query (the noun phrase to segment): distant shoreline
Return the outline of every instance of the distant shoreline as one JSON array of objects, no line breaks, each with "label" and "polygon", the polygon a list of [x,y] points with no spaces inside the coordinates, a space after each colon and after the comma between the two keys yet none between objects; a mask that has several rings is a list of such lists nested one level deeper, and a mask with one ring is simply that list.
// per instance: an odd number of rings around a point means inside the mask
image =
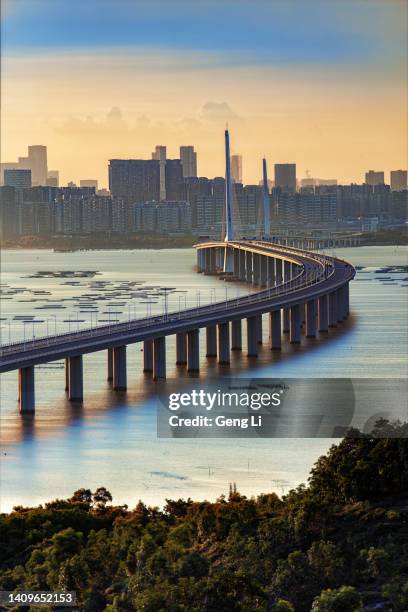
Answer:
[{"label": "distant shoreline", "polygon": [[[105,236],[63,237],[23,236],[15,240],[3,240],[1,245],[2,249],[15,250],[28,250],[32,249],[45,250],[51,249],[57,252],[68,252],[102,250],[134,250],[149,249],[154,250],[184,248],[190,248],[198,241],[197,237],[190,234],[169,236],[154,234],[135,234],[127,236]],[[408,245],[408,232],[406,228],[381,231],[374,233],[362,234],[360,246],[401,246]]]}]

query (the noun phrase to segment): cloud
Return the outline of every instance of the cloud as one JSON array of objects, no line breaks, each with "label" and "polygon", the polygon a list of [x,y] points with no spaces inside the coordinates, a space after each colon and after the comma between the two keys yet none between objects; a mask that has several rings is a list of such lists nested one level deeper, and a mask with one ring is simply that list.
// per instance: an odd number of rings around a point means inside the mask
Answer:
[{"label": "cloud", "polygon": [[234,120],[242,120],[231,108],[227,102],[221,102],[207,101],[203,106],[198,116],[202,119],[211,121],[224,122]]}]

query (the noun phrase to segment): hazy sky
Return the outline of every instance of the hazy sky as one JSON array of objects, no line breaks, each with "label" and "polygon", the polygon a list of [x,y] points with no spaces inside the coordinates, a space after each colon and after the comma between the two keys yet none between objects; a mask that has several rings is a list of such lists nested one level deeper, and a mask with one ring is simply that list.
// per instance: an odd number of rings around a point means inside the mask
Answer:
[{"label": "hazy sky", "polygon": [[299,178],[309,169],[311,176],[361,182],[366,169],[394,169],[407,167],[407,1],[401,0],[2,0],[2,161],[12,161],[26,153],[27,144],[47,144],[50,169],[59,169],[62,181],[96,178],[107,186],[107,162],[110,157],[148,157],[156,144],[167,144],[169,156],[177,157],[179,145],[194,144],[198,152],[199,173],[206,176],[223,175],[223,127],[229,122],[233,152],[242,153],[244,182],[258,181],[261,175],[261,157],[266,154],[272,172],[273,162],[297,162]]}]

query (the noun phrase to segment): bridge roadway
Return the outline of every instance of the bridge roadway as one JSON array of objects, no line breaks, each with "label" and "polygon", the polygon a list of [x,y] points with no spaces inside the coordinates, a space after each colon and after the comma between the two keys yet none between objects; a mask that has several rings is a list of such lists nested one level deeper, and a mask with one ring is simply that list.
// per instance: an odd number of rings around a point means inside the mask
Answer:
[{"label": "bridge roadway", "polygon": [[316,337],[316,331],[325,332],[347,318],[349,310],[348,282],[354,278],[355,270],[351,265],[339,259],[269,243],[252,241],[210,242],[197,244],[197,270],[206,274],[222,274],[228,280],[247,281],[261,290],[246,296],[157,316],[139,319],[5,345],[0,348],[0,372],[19,370],[19,403],[21,412],[34,412],[34,366],[65,358],[65,387],[71,400],[83,401],[83,374],[82,355],[103,350],[108,350],[108,380],[113,381],[113,389],[126,390],[126,345],[144,342],[144,371],[153,373],[155,381],[166,377],[165,337],[176,333],[176,363],[187,366],[189,372],[199,371],[199,328],[206,328],[207,357],[218,357],[219,363],[228,364],[230,360],[230,350],[242,350],[242,320],[247,319],[247,354],[256,358],[261,340],[262,315],[268,312],[270,319],[270,333],[271,349],[280,350],[282,333],[289,333],[290,343],[300,343],[303,322],[307,337]]}]

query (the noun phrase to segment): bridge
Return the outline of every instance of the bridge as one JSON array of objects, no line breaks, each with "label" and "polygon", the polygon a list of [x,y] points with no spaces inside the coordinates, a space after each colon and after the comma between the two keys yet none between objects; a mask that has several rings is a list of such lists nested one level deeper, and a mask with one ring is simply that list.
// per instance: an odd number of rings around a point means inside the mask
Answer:
[{"label": "bridge", "polygon": [[187,372],[198,372],[200,367],[199,330],[206,328],[206,357],[225,365],[229,364],[231,351],[239,351],[243,349],[242,336],[243,321],[246,321],[246,347],[248,356],[256,359],[262,338],[262,327],[265,314],[269,319],[270,350],[281,350],[283,336],[288,333],[290,343],[301,343],[303,334],[310,339],[325,333],[346,319],[349,313],[349,283],[354,277],[355,271],[352,265],[340,259],[267,241],[227,240],[223,242],[206,242],[195,245],[197,256],[197,272],[205,274],[214,274],[226,281],[249,282],[257,291],[246,296],[175,312],[138,319],[4,345],[0,348],[0,372],[18,370],[19,403],[20,413],[33,413],[35,409],[35,366],[63,359],[65,363],[65,388],[71,401],[83,401],[83,355],[103,350],[107,350],[107,379],[112,382],[114,391],[127,389],[126,346],[135,343],[143,343],[143,366],[145,372],[151,372],[153,379],[158,381],[166,377],[166,337],[176,335],[176,363],[187,368]]}]

